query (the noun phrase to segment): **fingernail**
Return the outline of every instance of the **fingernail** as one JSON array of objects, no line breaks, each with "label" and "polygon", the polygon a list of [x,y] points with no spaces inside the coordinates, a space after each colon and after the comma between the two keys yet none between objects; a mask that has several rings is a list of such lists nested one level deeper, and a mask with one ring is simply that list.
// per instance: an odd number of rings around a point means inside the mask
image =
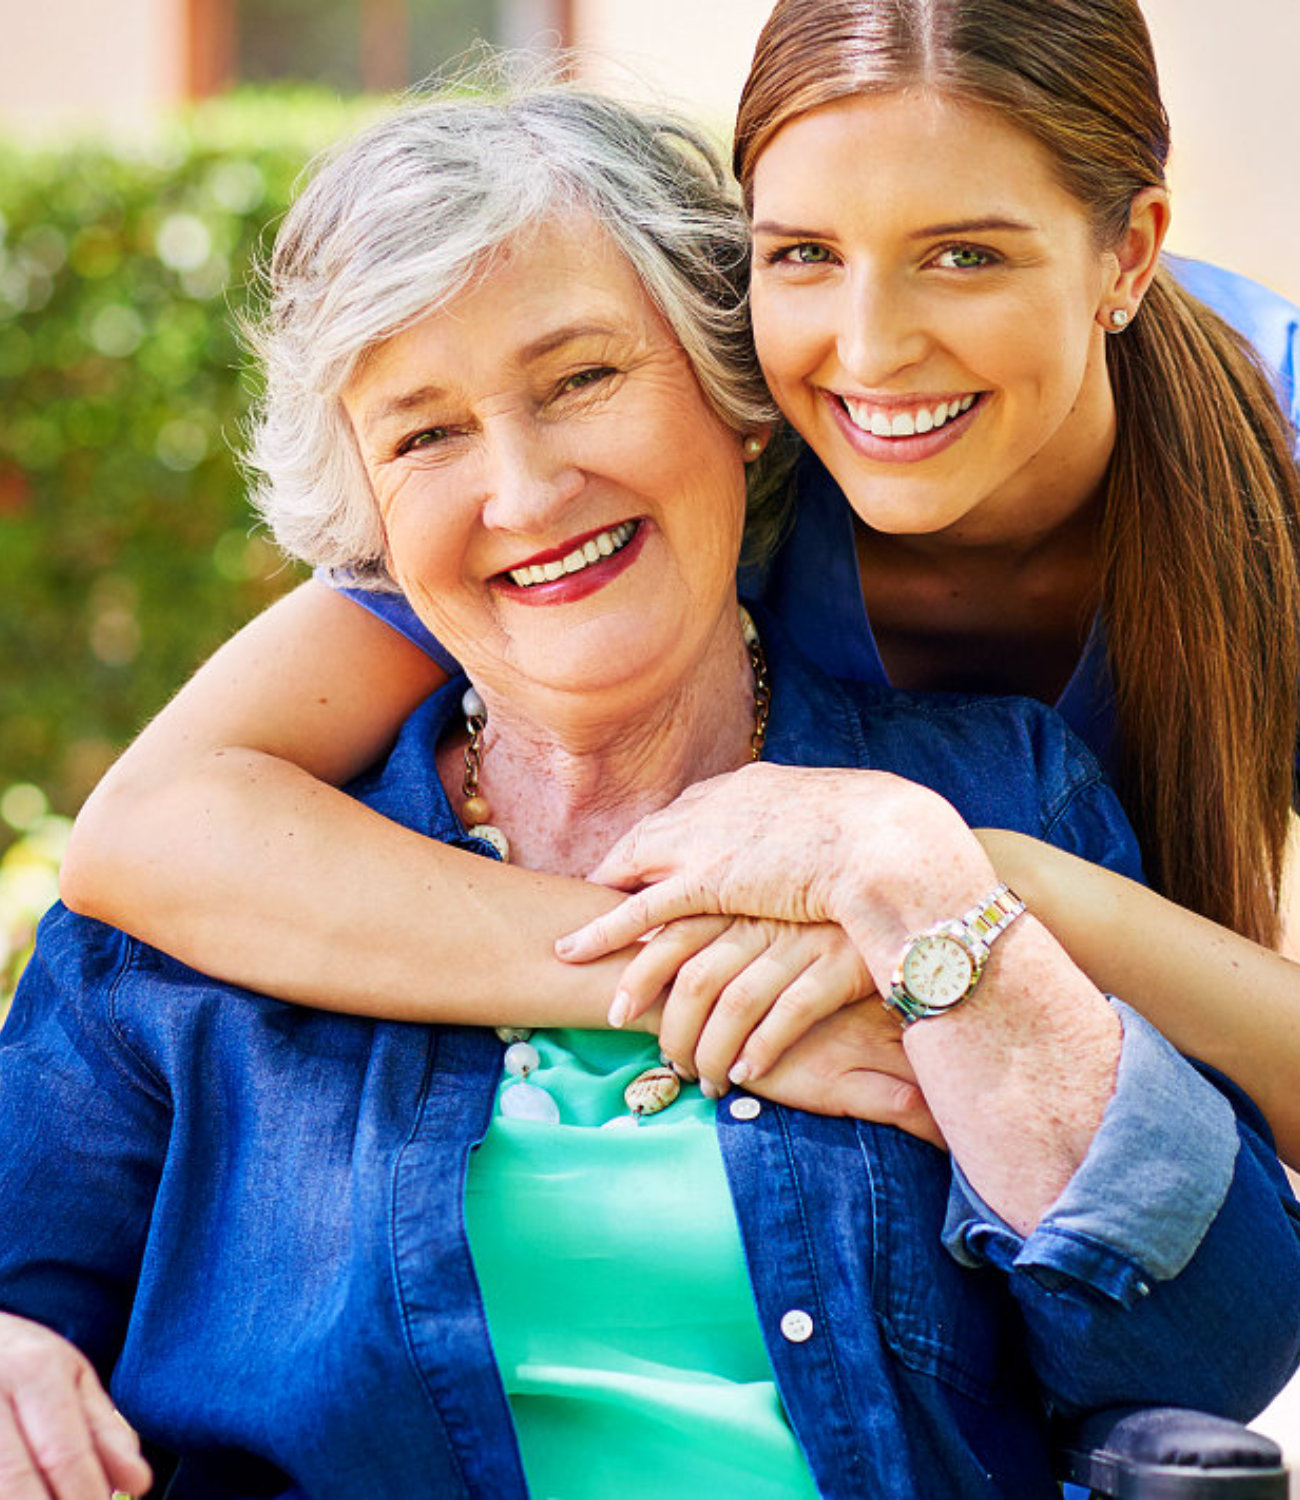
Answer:
[{"label": "fingernail", "polygon": [[721,1091],[707,1079],[700,1079],[700,1089],[703,1096],[711,1100],[717,1100],[721,1095]]},{"label": "fingernail", "polygon": [[746,1083],[752,1074],[752,1065],[747,1061],[742,1059],[733,1065],[729,1071],[728,1076],[732,1084],[739,1087]]},{"label": "fingernail", "polygon": [[621,1028],[626,1022],[630,1006],[630,999],[624,991],[617,992],[608,1012],[608,1024],[615,1029]]},{"label": "fingernail", "polygon": [[568,956],[575,948],[575,941],[573,937],[568,934],[557,939],[554,946],[557,956],[562,957]]}]

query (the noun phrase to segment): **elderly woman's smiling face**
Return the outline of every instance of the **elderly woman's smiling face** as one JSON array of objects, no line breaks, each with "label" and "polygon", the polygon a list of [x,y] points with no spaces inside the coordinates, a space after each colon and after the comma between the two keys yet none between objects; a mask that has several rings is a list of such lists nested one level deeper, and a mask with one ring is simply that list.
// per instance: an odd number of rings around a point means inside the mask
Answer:
[{"label": "elderly woman's smiling face", "polygon": [[369,353],[342,398],[382,516],[391,571],[418,613],[482,688],[514,694],[536,688],[597,693],[644,683],[651,693],[672,685],[734,616],[734,570],[745,516],[742,441],[709,408],[681,347],[623,256],[591,220],[577,215],[549,223],[499,253],[469,291]]}]

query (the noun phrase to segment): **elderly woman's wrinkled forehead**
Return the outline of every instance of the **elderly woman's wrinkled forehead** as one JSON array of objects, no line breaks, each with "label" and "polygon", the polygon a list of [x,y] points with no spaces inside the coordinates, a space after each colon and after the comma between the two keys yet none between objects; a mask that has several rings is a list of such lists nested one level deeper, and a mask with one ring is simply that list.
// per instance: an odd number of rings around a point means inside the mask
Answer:
[{"label": "elderly woman's wrinkled forehead", "polygon": [[489,245],[464,266],[462,274],[439,288],[434,296],[401,321],[381,331],[357,356],[347,382],[364,374],[378,352],[411,327],[434,317],[461,324],[487,301],[509,318],[517,290],[543,278],[549,288],[547,300],[517,314],[528,322],[517,329],[521,348],[543,340],[554,343],[554,330],[578,326],[569,315],[579,303],[584,311],[577,320],[588,332],[599,326],[615,336],[655,326],[680,350],[682,343],[650,294],[630,256],[589,209],[580,204],[557,206],[496,244]]}]

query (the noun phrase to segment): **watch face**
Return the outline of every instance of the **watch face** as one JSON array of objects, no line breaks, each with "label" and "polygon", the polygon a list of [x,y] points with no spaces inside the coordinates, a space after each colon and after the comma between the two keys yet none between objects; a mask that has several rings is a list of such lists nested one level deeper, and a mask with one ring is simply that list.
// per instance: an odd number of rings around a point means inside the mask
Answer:
[{"label": "watch face", "polygon": [[912,942],[902,962],[902,979],[907,992],[915,999],[928,1007],[941,1008],[954,1005],[965,996],[975,976],[974,961],[964,945],[954,937],[943,934],[922,934]]}]

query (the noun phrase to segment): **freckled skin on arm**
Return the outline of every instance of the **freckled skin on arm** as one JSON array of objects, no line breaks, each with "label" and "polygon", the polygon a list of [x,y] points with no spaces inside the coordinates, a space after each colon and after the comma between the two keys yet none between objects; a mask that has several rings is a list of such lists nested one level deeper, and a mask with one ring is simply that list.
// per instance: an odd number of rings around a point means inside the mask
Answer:
[{"label": "freckled skin on arm", "polygon": [[302,1003],[394,1018],[602,1024],[623,962],[613,958],[580,974],[553,958],[554,937],[612,905],[618,898],[591,885],[506,867],[405,831],[334,789],[381,756],[412,709],[446,679],[440,669],[403,637],[325,585],[312,581],[277,603],[222,648],[141,735],[93,793],[76,825],[62,876],[64,899],[73,909],[116,925],[217,977]]},{"label": "freckled skin on arm", "polygon": [[[1180,907],[1122,877],[1022,835],[982,829],[978,835],[1003,879],[1016,889],[1095,984],[1132,1004],[1184,1052],[1221,1070],[1248,1091],[1267,1116],[1284,1162],[1300,1165],[1300,1091],[1295,1086],[1300,1051],[1300,965]],[[1287,924],[1293,937],[1300,926],[1300,918]],[[1288,881],[1294,903],[1296,881]]]}]

